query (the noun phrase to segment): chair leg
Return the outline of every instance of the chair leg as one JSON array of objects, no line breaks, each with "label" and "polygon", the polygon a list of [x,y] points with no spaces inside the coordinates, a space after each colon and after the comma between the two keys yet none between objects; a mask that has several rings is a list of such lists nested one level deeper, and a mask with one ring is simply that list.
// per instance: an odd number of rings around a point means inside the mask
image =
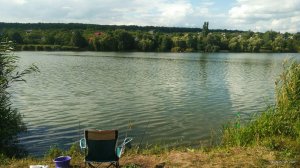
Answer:
[{"label": "chair leg", "polygon": [[93,164],[89,163],[88,162],[88,167],[96,168]]},{"label": "chair leg", "polygon": [[105,168],[108,168],[112,166],[113,165],[114,167],[114,163],[112,162]]},{"label": "chair leg", "polygon": [[108,168],[112,166],[117,167],[115,168],[119,168],[119,162],[117,160],[116,162],[112,162],[106,167]]}]

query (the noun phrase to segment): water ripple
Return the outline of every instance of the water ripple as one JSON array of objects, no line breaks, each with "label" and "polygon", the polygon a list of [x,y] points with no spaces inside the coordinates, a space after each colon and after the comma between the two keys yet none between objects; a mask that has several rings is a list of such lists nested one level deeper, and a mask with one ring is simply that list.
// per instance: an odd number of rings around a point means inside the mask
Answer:
[{"label": "water ripple", "polygon": [[[260,112],[273,101],[273,86],[275,78],[280,71],[282,55],[274,54],[235,54],[223,53],[209,54],[193,53],[189,54],[175,53],[126,53],[104,52],[19,52],[21,67],[27,67],[34,62],[40,69],[41,73],[26,77],[27,83],[18,83],[12,87],[11,91],[14,105],[23,115],[29,131],[20,135],[21,143],[25,145],[32,154],[41,155],[53,144],[65,148],[80,139],[84,129],[119,129],[121,139],[126,135],[135,137],[134,144],[161,143],[169,146],[180,145],[198,145],[209,141],[213,129],[218,132],[224,123],[233,118],[239,111],[244,119],[249,118],[249,114]],[[299,54],[294,54],[295,57],[299,58]]]}]

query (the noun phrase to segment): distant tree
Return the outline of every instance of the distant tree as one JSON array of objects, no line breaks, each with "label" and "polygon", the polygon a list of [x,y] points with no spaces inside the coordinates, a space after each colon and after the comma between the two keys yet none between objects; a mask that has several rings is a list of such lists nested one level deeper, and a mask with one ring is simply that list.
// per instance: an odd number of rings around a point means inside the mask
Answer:
[{"label": "distant tree", "polygon": [[126,51],[135,49],[134,48],[134,43],[135,45],[134,37],[128,32],[124,30],[118,30],[114,31],[114,36],[116,40],[118,45],[117,46],[117,50],[122,51]]},{"label": "distant tree", "polygon": [[206,42],[205,41],[206,38],[204,38],[203,34],[199,34],[197,38],[197,50],[199,51],[203,51],[205,47]]},{"label": "distant tree", "polygon": [[241,50],[240,37],[236,36],[236,37],[231,38],[229,42],[228,47],[230,50],[231,51],[236,52],[240,52]]},{"label": "distant tree", "polygon": [[97,45],[97,50],[102,51],[117,51],[118,49],[118,42],[116,38],[114,37],[112,33],[108,33],[103,35],[102,35],[97,42],[98,42]]},{"label": "distant tree", "polygon": [[174,47],[178,47],[179,49],[179,51],[184,51],[186,48],[186,42],[184,38],[180,36],[178,36],[180,37],[176,36],[172,38],[173,44]]},{"label": "distant tree", "polygon": [[262,39],[257,35],[253,36],[255,37],[250,37],[248,40],[248,51],[251,52],[259,52],[262,44]]},{"label": "distant tree", "polygon": [[239,39],[240,47],[240,52],[248,52],[248,48],[249,42],[248,44],[248,39],[244,37],[240,37]]},{"label": "distant tree", "polygon": [[158,50],[162,51],[167,52],[165,51],[170,51],[172,47],[172,39],[168,36],[163,36],[162,39],[160,46],[160,49]]},{"label": "distant tree", "polygon": [[21,33],[15,32],[10,35],[10,39],[14,42],[18,44],[22,44],[23,43],[23,39],[21,35],[19,34]]},{"label": "distant tree", "polygon": [[139,41],[139,49],[142,51],[153,51],[154,49],[154,41],[152,39],[148,38],[144,39],[143,39]]},{"label": "distant tree", "polygon": [[220,48],[219,44],[220,46],[220,37],[215,34],[211,33],[209,33],[206,38],[205,42],[206,46],[205,44],[205,50],[203,51],[208,52],[215,52],[219,51]]},{"label": "distant tree", "polygon": [[53,33],[47,33],[49,34],[45,35],[44,39],[45,37],[45,42],[44,40],[45,44],[50,44],[51,45],[55,44],[55,34]]},{"label": "distant tree", "polygon": [[72,40],[71,39],[74,34],[71,33],[73,32],[61,30],[57,32],[56,31],[54,36],[55,40],[54,44],[57,45],[73,45],[71,44]]},{"label": "distant tree", "polygon": [[272,43],[272,50],[276,52],[281,52],[285,51],[285,47],[286,43],[285,40],[281,34],[277,35],[277,36]]},{"label": "distant tree", "polygon": [[203,26],[202,33],[204,36],[207,36],[209,32],[209,22],[204,22]]},{"label": "distant tree", "polygon": [[188,33],[189,34],[186,34],[184,38],[185,38],[186,42],[186,47],[194,50],[197,49],[197,41],[196,36],[195,38],[192,34]]},{"label": "distant tree", "polygon": [[87,46],[87,42],[86,40],[82,35],[80,31],[75,31],[72,33],[71,44],[76,47],[83,48]]},{"label": "distant tree", "polygon": [[229,42],[227,37],[225,33],[223,33],[222,35],[221,33],[220,47],[221,50],[228,50],[228,44]]},{"label": "distant tree", "polygon": [[275,39],[278,33],[277,33],[273,31],[268,31],[264,33],[263,36],[263,47],[266,49],[271,50],[272,48],[272,43]]}]

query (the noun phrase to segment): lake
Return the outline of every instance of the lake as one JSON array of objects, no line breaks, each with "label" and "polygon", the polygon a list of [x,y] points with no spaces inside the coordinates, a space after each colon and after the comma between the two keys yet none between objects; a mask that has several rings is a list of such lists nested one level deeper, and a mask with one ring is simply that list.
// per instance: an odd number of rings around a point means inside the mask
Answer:
[{"label": "lake", "polygon": [[17,108],[24,116],[24,120],[28,128],[28,132],[21,134],[20,141],[32,155],[41,155],[54,144],[65,149],[82,137],[84,129],[118,129],[120,133],[120,140],[126,136],[134,137],[134,145],[159,144],[168,146],[187,145],[195,146],[209,143],[212,134],[218,134],[224,124],[233,119],[240,113],[242,119],[246,120],[255,113],[261,112],[274,101],[274,82],[282,68],[282,61],[288,57],[300,58],[300,54],[283,54],[219,53],[206,54],[202,53],[164,53],[116,52],[15,52],[20,58],[19,64],[22,69],[34,63],[39,67],[41,72],[37,74],[32,74],[26,77],[27,83],[15,83],[11,89],[13,106]]}]

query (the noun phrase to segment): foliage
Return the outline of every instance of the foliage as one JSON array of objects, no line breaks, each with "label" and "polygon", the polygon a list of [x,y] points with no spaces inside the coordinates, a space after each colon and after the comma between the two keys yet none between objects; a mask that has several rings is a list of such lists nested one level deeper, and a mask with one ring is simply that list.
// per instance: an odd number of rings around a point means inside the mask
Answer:
[{"label": "foliage", "polygon": [[51,146],[49,150],[46,152],[45,157],[46,158],[51,158],[53,159],[57,157],[62,156],[64,155],[65,151],[61,149],[56,146]]},{"label": "foliage", "polygon": [[0,46],[0,105],[0,153],[10,156],[15,155],[20,155],[21,153],[17,147],[17,134],[21,132],[27,130],[22,120],[22,116],[16,109],[11,107],[10,94],[6,91],[11,85],[12,83],[20,81],[26,81],[23,79],[24,75],[31,73],[39,69],[34,65],[20,72],[16,71],[18,67],[16,64],[19,58],[15,56],[11,53],[12,47],[12,42],[2,42]]},{"label": "foliage", "polygon": [[[32,24],[10,23],[0,23],[0,39],[7,39],[15,42],[19,45],[18,50],[42,50],[38,48],[29,46],[43,45],[50,46],[58,46],[59,50],[77,50],[106,51],[133,51],[154,52],[152,51],[170,52],[173,47],[172,52],[180,52],[189,51],[212,52],[217,52],[220,50],[229,50],[233,52],[300,52],[300,33],[293,34],[289,33],[282,33],[271,31],[263,33],[248,31],[244,32],[235,30],[208,29],[209,23],[204,21],[203,28],[187,28],[165,27],[159,27],[147,26],[143,27],[137,26],[124,26],[102,25],[72,24],[62,24],[48,23]],[[57,47],[49,47],[47,48],[54,51],[58,50]],[[68,47],[62,46],[71,46],[75,48]]]},{"label": "foliage", "polygon": [[87,45],[86,39],[82,36],[81,32],[77,31],[73,31],[75,32],[72,32],[71,44],[76,47],[83,48],[85,48]]},{"label": "foliage", "polygon": [[242,127],[237,127],[232,123],[237,123],[235,122],[231,123],[226,126],[223,131],[223,144],[227,146],[243,146],[257,144],[262,144],[272,148],[272,149],[285,150],[299,151],[300,147],[300,64],[294,61],[288,64],[286,61],[284,64],[284,70],[280,77],[276,82],[276,104],[272,107],[270,107],[264,112],[259,116],[254,116],[251,122]]},{"label": "foliage", "polygon": [[202,34],[205,36],[207,36],[209,32],[208,26],[209,28],[209,22],[204,22],[203,29],[202,30]]}]

